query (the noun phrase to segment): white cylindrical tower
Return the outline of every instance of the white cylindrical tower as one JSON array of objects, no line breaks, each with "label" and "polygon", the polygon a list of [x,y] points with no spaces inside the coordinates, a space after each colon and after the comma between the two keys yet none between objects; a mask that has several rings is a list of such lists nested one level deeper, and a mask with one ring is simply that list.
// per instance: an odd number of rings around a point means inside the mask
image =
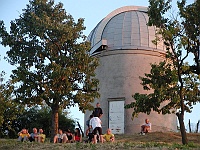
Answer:
[{"label": "white cylindrical tower", "polygon": [[[139,76],[144,77],[144,74],[149,72],[151,68],[150,63],[157,63],[163,60],[166,52],[163,43],[159,43],[155,46],[152,42],[155,38],[156,28],[154,27],[147,26],[148,20],[147,8],[145,7],[126,6],[118,9],[112,12],[99,22],[97,26],[93,29],[88,37],[92,47],[91,52],[92,55],[99,58],[100,64],[96,70],[96,77],[100,80],[99,90],[101,97],[95,101],[94,105],[95,107],[96,102],[100,102],[104,115],[101,119],[102,120],[103,132],[105,132],[107,128],[111,128],[112,132],[122,134],[120,133],[131,134],[140,132],[140,127],[144,122],[145,118],[149,118],[152,125],[152,131],[176,131],[177,127],[177,122],[176,115],[173,114],[169,115],[164,115],[153,112],[149,115],[140,113],[137,119],[131,120],[133,109],[124,109],[124,105],[131,103],[134,100],[132,96],[136,93],[146,93],[148,92],[143,90]],[[85,114],[85,121],[91,113],[88,110]]]}]

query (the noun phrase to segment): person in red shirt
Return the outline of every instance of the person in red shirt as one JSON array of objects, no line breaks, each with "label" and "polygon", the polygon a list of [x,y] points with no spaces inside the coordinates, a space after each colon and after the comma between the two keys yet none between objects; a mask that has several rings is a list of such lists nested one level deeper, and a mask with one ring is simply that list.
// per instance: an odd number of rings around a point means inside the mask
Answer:
[{"label": "person in red shirt", "polygon": [[82,136],[80,132],[80,130],[81,129],[77,128],[75,130],[74,139],[73,137],[74,142],[82,142]]}]

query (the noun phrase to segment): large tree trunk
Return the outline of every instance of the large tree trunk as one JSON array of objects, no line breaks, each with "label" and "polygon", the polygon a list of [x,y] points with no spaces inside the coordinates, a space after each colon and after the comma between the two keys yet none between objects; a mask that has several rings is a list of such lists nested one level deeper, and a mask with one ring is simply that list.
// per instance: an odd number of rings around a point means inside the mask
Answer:
[{"label": "large tree trunk", "polygon": [[176,115],[177,115],[180,126],[181,135],[182,137],[182,144],[184,145],[188,144],[188,141],[186,132],[184,123],[183,119],[184,121],[184,116],[183,118],[184,115],[180,113],[176,113]]},{"label": "large tree trunk", "polygon": [[52,118],[51,133],[51,140],[49,141],[53,142],[54,135],[55,136],[58,132],[58,114],[59,106],[53,106],[52,109]]}]

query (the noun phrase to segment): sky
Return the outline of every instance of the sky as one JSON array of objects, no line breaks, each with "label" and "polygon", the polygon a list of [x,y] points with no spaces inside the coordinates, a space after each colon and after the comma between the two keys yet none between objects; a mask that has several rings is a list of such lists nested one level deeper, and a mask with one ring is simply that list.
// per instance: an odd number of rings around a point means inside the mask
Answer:
[{"label": "sky", "polygon": [[[89,34],[96,25],[105,17],[110,13],[116,9],[124,6],[128,6],[132,5],[137,6],[144,6],[148,7],[148,0],[55,0],[55,3],[62,2],[66,11],[73,16],[76,22],[78,18],[85,18],[84,25],[87,29],[83,32],[87,37]],[[0,20],[3,20],[8,29],[9,28],[11,19],[12,20],[17,19],[22,12],[22,9],[26,8],[26,4],[28,4],[30,0],[0,0]],[[3,70],[9,75],[11,71],[14,67],[10,65],[2,58],[6,56],[6,52],[9,48],[5,48],[0,45],[0,72]],[[188,121],[190,118],[191,122],[196,124],[200,118],[199,111],[200,105],[196,105],[198,106],[194,106],[193,112],[190,114],[185,114],[185,122],[186,128],[188,125]],[[85,123],[84,122],[84,117],[83,113],[80,112],[77,107],[70,109],[71,113],[70,114],[73,119],[75,119],[80,122],[81,126],[83,127]],[[195,0],[187,0],[188,3],[191,3]]]}]

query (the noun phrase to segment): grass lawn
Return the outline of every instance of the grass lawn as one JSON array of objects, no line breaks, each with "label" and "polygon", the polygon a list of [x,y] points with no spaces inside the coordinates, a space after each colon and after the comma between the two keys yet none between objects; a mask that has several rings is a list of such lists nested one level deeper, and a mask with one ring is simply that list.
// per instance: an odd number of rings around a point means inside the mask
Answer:
[{"label": "grass lawn", "polygon": [[196,149],[196,150],[200,149],[200,134],[198,133],[189,133],[187,134],[189,143],[188,145],[182,145],[181,137],[180,133],[169,132],[165,133],[159,132],[154,132],[150,133],[147,133],[149,134],[143,136],[143,135],[136,134],[130,135],[115,135],[116,141],[113,143],[102,143],[104,144],[99,143],[95,144],[87,143],[77,143],[55,144],[51,143],[47,140],[45,143],[23,142],[19,142],[15,139],[0,139],[0,150],[42,150],[40,149],[47,150],[63,150],[67,149],[72,150],[79,149],[92,150],[99,149],[97,150],[117,149],[121,150],[125,149],[144,150],[142,149],[149,150],[173,150],[186,149],[184,150],[192,149]]}]

